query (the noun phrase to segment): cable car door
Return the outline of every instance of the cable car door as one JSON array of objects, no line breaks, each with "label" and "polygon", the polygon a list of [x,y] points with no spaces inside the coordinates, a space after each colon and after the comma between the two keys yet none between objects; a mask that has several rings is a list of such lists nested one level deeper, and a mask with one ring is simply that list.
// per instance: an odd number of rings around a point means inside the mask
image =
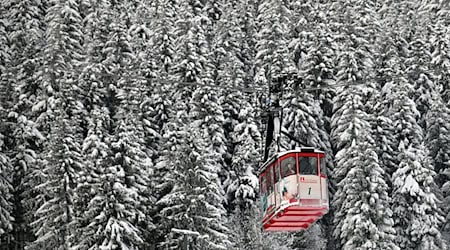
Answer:
[{"label": "cable car door", "polygon": [[320,177],[318,174],[318,164],[317,157],[313,156],[301,156],[298,158],[299,164],[299,184],[301,206],[320,206],[321,202],[321,184]]}]

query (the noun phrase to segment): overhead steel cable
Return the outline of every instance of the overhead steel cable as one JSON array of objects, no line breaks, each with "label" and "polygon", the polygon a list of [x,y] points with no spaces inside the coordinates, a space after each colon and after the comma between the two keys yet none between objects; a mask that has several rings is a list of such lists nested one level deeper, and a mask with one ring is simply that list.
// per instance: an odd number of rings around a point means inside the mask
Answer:
[{"label": "overhead steel cable", "polygon": [[[267,94],[267,87],[252,86],[247,87],[235,86],[231,85],[227,86],[204,83],[194,82],[187,82],[167,79],[148,77],[127,75],[123,75],[123,77],[134,80],[141,81],[145,81],[153,87],[150,91],[154,90],[156,92],[165,93],[169,92],[175,88],[183,86],[188,87],[206,87],[226,90],[231,91],[241,91],[245,93],[256,93]],[[312,87],[300,87],[296,88],[290,87],[286,88],[286,90],[297,90],[307,92],[321,90],[328,90],[340,87],[347,87],[363,85],[367,85],[367,81],[363,81],[358,83],[348,83],[334,84]],[[122,87],[118,89],[128,89],[129,87],[122,86]],[[170,88],[171,84],[174,88]]]},{"label": "overhead steel cable", "polygon": [[[229,86],[198,83],[196,82],[181,82],[165,80],[161,81],[156,80],[156,84],[171,84],[181,86],[179,85],[185,86],[204,87],[217,88],[227,90],[239,90],[248,93],[266,93],[268,88],[252,87]],[[309,92],[309,91],[324,90],[336,88],[340,87],[357,86],[362,85],[366,85],[365,81],[358,83],[347,83],[327,85],[323,86],[311,87],[299,88],[299,90]],[[293,89],[292,87],[289,89]],[[150,80],[152,79],[147,79]]]}]

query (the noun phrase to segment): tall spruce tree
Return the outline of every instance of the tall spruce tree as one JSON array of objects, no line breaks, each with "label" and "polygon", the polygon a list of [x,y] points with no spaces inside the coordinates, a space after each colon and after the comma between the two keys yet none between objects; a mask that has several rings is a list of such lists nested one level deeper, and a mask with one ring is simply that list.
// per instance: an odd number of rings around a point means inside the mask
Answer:
[{"label": "tall spruce tree", "polygon": [[[9,234],[13,229],[13,222],[12,209],[13,207],[11,201],[12,193],[13,191],[11,176],[12,169],[11,168],[10,160],[4,152],[6,152],[5,137],[0,129],[0,148],[2,153],[0,153],[0,220],[1,224],[0,231],[0,243],[5,244],[14,237]],[[4,118],[0,118],[3,122]]]},{"label": "tall spruce tree", "polygon": [[389,206],[390,200],[388,193],[388,187],[384,179],[385,174],[378,162],[377,154],[374,146],[375,143],[370,134],[371,130],[370,127],[362,127],[360,138],[353,140],[350,150],[353,155],[345,161],[339,161],[344,165],[351,164],[352,166],[347,174],[342,181],[338,183],[338,190],[335,196],[334,204],[338,204],[341,209],[337,210],[335,220],[337,223],[335,231],[335,237],[339,238],[342,245],[342,249],[399,249],[394,243],[395,231],[393,227],[392,211]]},{"label": "tall spruce tree", "polygon": [[[336,95],[334,101],[333,116],[331,122],[331,136],[336,152],[336,166],[333,175],[338,187],[332,203],[336,211],[334,220],[335,228],[333,235],[339,246],[344,249],[360,248],[365,249],[374,249],[378,248],[397,249],[393,241],[392,218],[392,213],[389,207],[388,187],[384,179],[384,170],[380,167],[375,147],[368,146],[374,144],[373,134],[370,122],[374,119],[371,111],[366,108],[366,103],[375,91],[374,74],[374,53],[375,49],[372,43],[372,34],[376,33],[378,29],[377,25],[367,26],[367,20],[377,20],[375,2],[366,2],[354,6],[346,5],[341,15],[350,19],[343,18],[341,27],[344,31],[339,63],[337,65],[337,83],[358,84],[365,83],[365,87],[346,87]],[[371,206],[377,206],[382,213],[378,213],[370,209]]]},{"label": "tall spruce tree", "polygon": [[441,249],[445,248],[439,228],[443,220],[440,209],[437,205],[438,200],[436,194],[437,190],[434,180],[435,173],[428,157],[428,153],[423,143],[423,133],[421,128],[418,123],[419,115],[414,102],[409,98],[408,93],[412,90],[412,86],[408,84],[403,77],[403,81],[399,81],[393,90],[392,97],[394,101],[390,111],[395,130],[396,139],[399,153],[398,158],[399,166],[392,176],[393,186],[392,197],[394,225],[397,232],[396,242],[401,248],[418,249]]},{"label": "tall spruce tree", "polygon": [[288,34],[288,19],[292,13],[285,7],[283,2],[278,0],[267,0],[261,2],[258,6],[256,20],[257,32],[256,36],[257,38],[255,46],[256,48],[256,53],[255,57],[256,61],[256,82],[263,85],[272,84],[272,79],[277,79],[280,75],[293,72],[294,68],[293,62],[289,58],[288,43],[289,45]]},{"label": "tall spruce tree", "polygon": [[253,116],[254,112],[252,107],[247,102],[243,102],[243,107],[239,114],[239,123],[235,127],[233,138],[234,149],[232,161],[232,171],[231,178],[234,180],[227,190],[228,202],[232,212],[230,221],[232,230],[233,247],[237,249],[251,249],[257,247],[262,248],[262,238],[259,227],[259,217],[254,216],[259,213],[259,204],[257,203],[258,179],[254,174],[257,170],[260,159],[258,149],[261,144],[261,136],[256,124]]},{"label": "tall spruce tree", "polygon": [[156,179],[155,184],[155,197],[157,200],[155,210],[156,215],[154,217],[155,224],[157,229],[154,236],[158,245],[163,244],[165,236],[170,233],[171,228],[173,224],[165,223],[164,216],[159,212],[166,207],[164,203],[159,201],[170,193],[177,182],[178,176],[174,172],[176,164],[173,164],[173,157],[175,157],[177,152],[186,142],[187,137],[184,128],[184,124],[188,123],[186,109],[186,105],[183,100],[179,96],[183,94],[182,91],[175,91],[173,96],[178,96],[173,98],[174,107],[169,109],[169,118],[168,122],[164,124],[162,131],[162,145],[159,159],[155,166],[154,178]]},{"label": "tall spruce tree", "polygon": [[[426,130],[425,141],[429,152],[430,160],[432,158],[434,169],[438,175],[444,170],[450,167],[448,164],[450,161],[450,126],[447,121],[449,121],[450,117],[450,109],[444,104],[442,99],[439,96],[435,95],[433,99],[433,103],[427,116],[426,123]],[[443,180],[438,178],[437,183],[440,187],[443,184]]]},{"label": "tall spruce tree", "polygon": [[[44,248],[59,249],[69,249],[70,245],[69,240],[72,231],[69,225],[73,219],[73,192],[75,181],[77,171],[82,168],[81,150],[75,136],[76,132],[73,125],[68,122],[70,118],[65,112],[57,109],[53,112],[48,112],[49,118],[53,120],[52,128],[49,134],[50,139],[47,143],[46,148],[45,167],[42,172],[43,176],[43,182],[38,186],[45,200],[42,205],[36,212],[36,218],[32,225],[36,233],[37,239],[29,245],[28,249],[40,249]],[[57,106],[64,106],[61,99],[54,101]]]},{"label": "tall spruce tree", "polygon": [[44,159],[45,165],[41,172],[35,172],[41,176],[36,177],[42,181],[36,188],[39,194],[36,199],[39,205],[32,225],[37,238],[34,242],[29,245],[30,249],[50,248],[57,249],[66,249],[70,246],[68,239],[70,232],[68,225],[72,219],[73,191],[75,184],[76,172],[83,163],[80,155],[84,106],[80,101],[80,91],[77,80],[77,71],[83,56],[82,46],[81,18],[78,12],[78,3],[69,1],[62,2],[58,1],[51,1],[45,19],[49,25],[46,32],[45,63],[42,67],[42,82],[45,93],[41,102],[45,104],[46,113],[41,115],[43,127],[48,137],[45,147]]},{"label": "tall spruce tree", "polygon": [[43,136],[37,127],[36,119],[40,112],[36,112],[32,108],[41,92],[42,88],[39,74],[37,74],[43,63],[42,50],[44,46],[44,13],[45,3],[40,1],[8,1],[9,37],[10,41],[11,61],[12,81],[14,85],[14,92],[11,97],[15,100],[8,115],[8,119],[11,124],[14,144],[11,157],[12,164],[14,169],[12,183],[14,190],[13,204],[15,221],[14,226],[14,240],[7,246],[12,249],[23,248],[27,241],[32,241],[32,235],[30,231],[30,216],[27,216],[27,211],[33,210],[31,205],[35,197],[30,191],[36,183],[26,181],[26,177],[34,168],[38,166],[40,153],[43,149]]},{"label": "tall spruce tree", "polygon": [[[98,63],[94,69],[101,72],[99,79],[89,78],[87,82],[92,84],[92,100],[91,121],[94,127],[89,131],[90,135],[85,142],[86,150],[91,151],[91,160],[79,189],[82,192],[90,187],[98,191],[85,198],[89,202],[85,208],[87,212],[83,214],[78,222],[81,237],[74,237],[77,250],[86,247],[96,249],[113,249],[117,247],[131,249],[147,248],[150,243],[144,240],[152,226],[149,211],[151,200],[150,183],[148,177],[149,169],[152,165],[147,155],[143,149],[143,136],[142,115],[139,111],[139,106],[143,99],[141,92],[145,90],[143,83],[135,73],[135,62],[136,58],[130,45],[126,23],[129,17],[118,13],[125,6],[117,3],[99,2],[94,13],[98,18],[93,28],[93,54],[90,55],[93,62]],[[96,160],[92,157],[101,154],[104,160]],[[101,7],[110,7],[109,12]],[[106,29],[101,26],[102,23],[107,24]],[[95,145],[99,148],[88,149]],[[98,51],[102,56],[98,57]]]},{"label": "tall spruce tree", "polygon": [[2,4],[0,4],[0,81],[0,123],[3,125],[0,125],[0,200],[0,243],[3,244],[3,239],[9,239],[11,238],[9,234],[12,230],[12,222],[13,224],[11,197],[13,189],[11,184],[12,180],[10,176],[12,172],[10,160],[6,153],[8,151],[6,143],[6,131],[7,133],[6,119],[10,104],[7,95],[9,91],[7,89],[10,84],[8,79],[10,63],[10,57],[8,45],[8,37],[6,31],[7,25],[6,10]]},{"label": "tall spruce tree", "polygon": [[431,107],[426,119],[427,123],[426,136],[425,140],[427,148],[429,152],[429,156],[432,161],[432,163],[437,174],[435,180],[436,184],[442,193],[443,197],[439,205],[442,209],[444,213],[444,224],[442,228],[442,233],[448,244],[449,244],[450,226],[448,222],[450,209],[449,201],[450,165],[450,127],[447,121],[450,119],[450,109],[445,104],[439,96],[435,96],[434,102]]},{"label": "tall spruce tree", "polygon": [[165,241],[161,243],[161,246],[169,249],[176,249],[184,247],[188,247],[194,249],[227,249],[230,243],[227,234],[228,229],[224,226],[225,220],[224,221],[225,210],[221,204],[222,200],[222,193],[214,163],[216,158],[213,153],[211,142],[207,142],[206,135],[207,131],[196,125],[191,128],[184,127],[185,144],[178,145],[173,152],[173,156],[170,161],[166,163],[173,167],[173,175],[176,181],[171,192],[157,202],[165,206],[160,212],[163,217],[163,221],[171,226],[171,233],[166,236]]},{"label": "tall spruce tree", "polygon": [[[444,217],[445,221],[443,227],[443,231],[442,233],[447,242],[447,245],[450,244],[450,208],[448,204],[450,204],[450,168],[449,168],[442,170],[442,175],[446,176],[443,178],[447,181],[442,185],[441,191],[442,190],[443,196],[442,205],[443,203]],[[447,163],[450,164],[450,162]]]}]

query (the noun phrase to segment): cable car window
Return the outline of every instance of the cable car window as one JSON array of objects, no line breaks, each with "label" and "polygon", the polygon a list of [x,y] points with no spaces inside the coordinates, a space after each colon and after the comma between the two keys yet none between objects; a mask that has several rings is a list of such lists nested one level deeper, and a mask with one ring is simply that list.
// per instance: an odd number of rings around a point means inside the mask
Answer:
[{"label": "cable car window", "polygon": [[317,175],[318,169],[317,157],[299,157],[299,161],[300,175]]},{"label": "cable car window", "polygon": [[270,166],[269,166],[266,172],[266,181],[267,187],[266,191],[267,190],[269,194],[273,192],[273,176],[272,171],[273,173],[273,165],[272,165]]},{"label": "cable car window", "polygon": [[325,158],[320,158],[320,167],[321,175],[326,176],[327,174]]},{"label": "cable car window", "polygon": [[275,183],[279,182],[280,180],[280,169],[278,161],[275,166],[275,175],[274,173],[275,177]]},{"label": "cable car window", "polygon": [[284,159],[281,163],[282,176],[283,178],[291,175],[295,175],[296,174],[296,170],[295,157],[291,157]]},{"label": "cable car window", "polygon": [[266,175],[262,175],[261,178],[261,185],[260,183],[261,187],[259,188],[261,188],[261,192],[262,194],[266,194]]}]

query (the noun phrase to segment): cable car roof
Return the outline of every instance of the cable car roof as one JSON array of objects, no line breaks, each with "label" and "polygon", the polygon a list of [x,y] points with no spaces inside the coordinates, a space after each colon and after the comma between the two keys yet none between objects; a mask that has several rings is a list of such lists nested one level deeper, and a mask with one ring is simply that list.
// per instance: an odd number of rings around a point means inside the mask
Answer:
[{"label": "cable car roof", "polygon": [[264,171],[267,166],[268,165],[277,159],[285,155],[292,153],[312,153],[325,154],[325,152],[314,148],[315,147],[303,147],[299,148],[295,148],[297,149],[287,151],[279,152],[270,157],[258,170],[258,174],[260,174]]}]

